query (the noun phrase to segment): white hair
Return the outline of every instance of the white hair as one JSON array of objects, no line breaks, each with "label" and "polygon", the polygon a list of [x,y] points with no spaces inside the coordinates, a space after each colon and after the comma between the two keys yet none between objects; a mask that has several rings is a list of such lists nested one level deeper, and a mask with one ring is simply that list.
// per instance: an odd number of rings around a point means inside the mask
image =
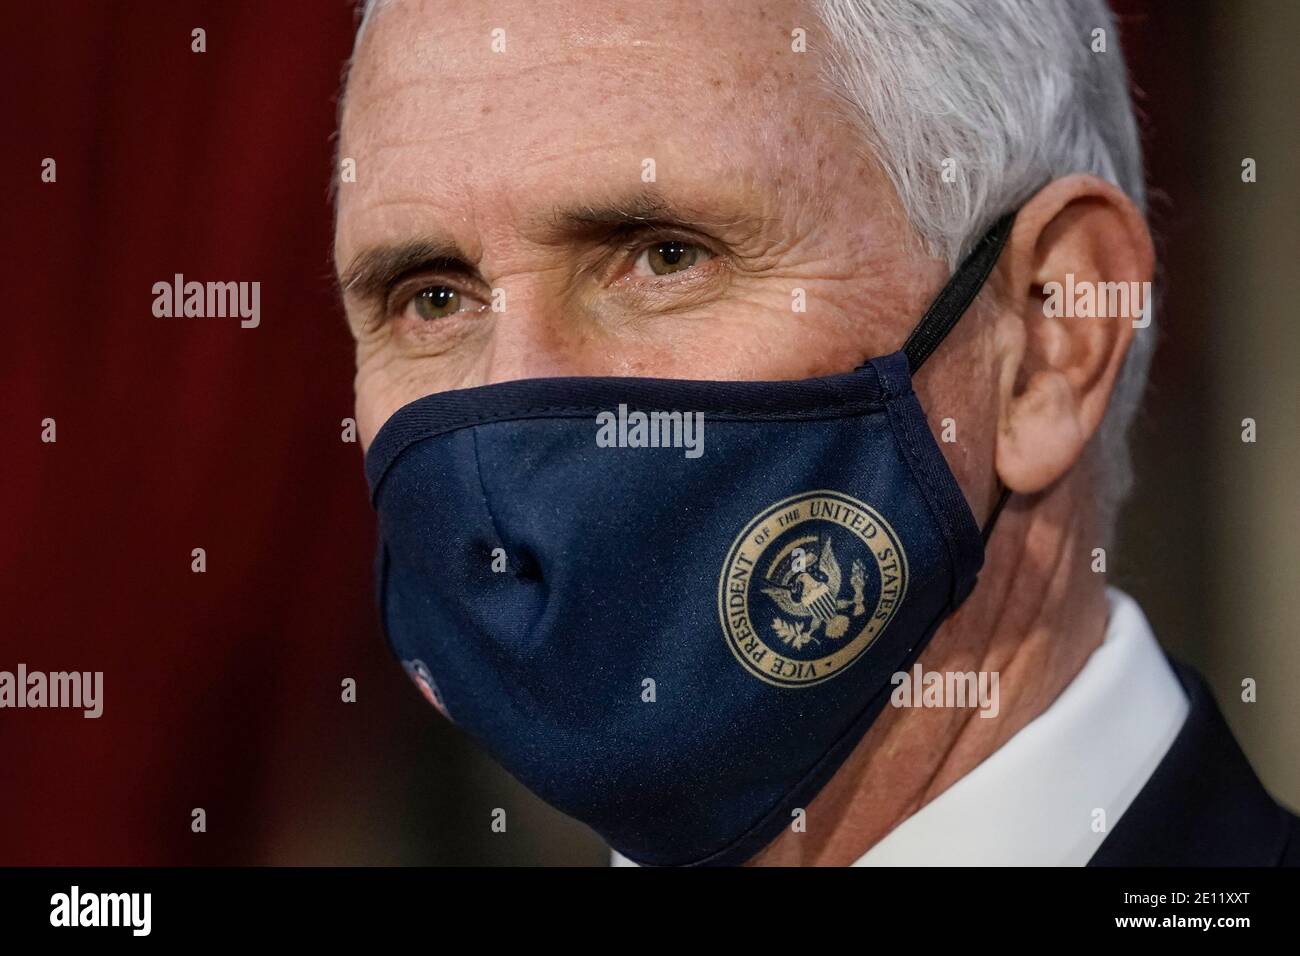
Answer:
[{"label": "white hair", "polygon": [[[1116,185],[1145,213],[1146,197],[1140,142],[1115,20],[1105,0],[809,0],[831,39],[825,78],[831,91],[861,124],[865,143],[894,186],[907,217],[927,251],[953,267],[998,217],[1020,205],[1051,180],[1073,173],[1091,173]],[[1118,509],[1133,484],[1127,434],[1141,401],[1155,339],[1153,324],[1136,332],[1093,445],[1099,469],[1099,517],[1110,535]],[[363,0],[357,43],[376,11],[394,0]]]},{"label": "white hair", "polygon": [[354,41],[354,52],[360,41],[375,12],[382,6],[386,5],[390,0],[359,0],[357,5],[358,15],[358,26]]}]

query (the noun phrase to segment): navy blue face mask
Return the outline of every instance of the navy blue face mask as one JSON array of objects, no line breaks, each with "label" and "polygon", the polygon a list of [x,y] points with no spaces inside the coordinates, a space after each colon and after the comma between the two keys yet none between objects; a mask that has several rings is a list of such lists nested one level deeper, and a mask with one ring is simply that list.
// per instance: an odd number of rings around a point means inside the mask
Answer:
[{"label": "navy blue face mask", "polygon": [[[1011,214],[998,222],[962,264],[899,352],[869,361],[850,373],[798,381],[740,382],[575,377],[516,381],[434,394],[401,407],[381,429],[366,457],[366,471],[380,526],[377,591],[390,648],[430,700],[542,799],[590,826],[633,862],[654,865],[736,864],[750,858],[783,831],[835,773],[887,702],[894,672],[909,669],[939,625],[970,594],[983,561],[982,534],[932,435],[911,384],[911,377],[976,297],[1011,230]],[[703,414],[703,454],[671,445],[695,412]]]}]

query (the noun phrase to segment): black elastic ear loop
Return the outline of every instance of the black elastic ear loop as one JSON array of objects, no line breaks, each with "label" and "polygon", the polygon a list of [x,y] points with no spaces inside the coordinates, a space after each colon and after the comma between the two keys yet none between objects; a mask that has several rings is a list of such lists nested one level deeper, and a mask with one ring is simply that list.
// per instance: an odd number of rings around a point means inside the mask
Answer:
[{"label": "black elastic ear loop", "polygon": [[1000,496],[993,507],[987,520],[981,532],[982,542],[987,545],[995,524],[1003,509],[1011,495],[1011,490],[1003,485]]},{"label": "black elastic ear loop", "polygon": [[909,370],[913,376],[952,329],[977,296],[995,265],[1010,234],[1016,213],[1012,211],[1000,218],[984,235],[955,271],[949,281],[936,297],[903,346],[903,350],[909,362]]},{"label": "black elastic ear loop", "polygon": [[[903,346],[903,350],[908,360],[910,373],[914,375],[952,329],[977,296],[998,260],[1012,229],[1016,213],[1012,210],[994,223],[963,261],[928,309]],[[1011,494],[1010,489],[1004,486],[981,532],[982,541],[986,547],[996,522]]]}]

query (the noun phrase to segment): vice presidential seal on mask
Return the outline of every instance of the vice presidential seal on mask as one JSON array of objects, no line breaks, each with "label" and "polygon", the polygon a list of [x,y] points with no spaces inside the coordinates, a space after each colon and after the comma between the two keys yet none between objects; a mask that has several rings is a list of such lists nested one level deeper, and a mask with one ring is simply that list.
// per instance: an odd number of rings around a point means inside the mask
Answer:
[{"label": "vice presidential seal on mask", "polygon": [[[382,428],[366,456],[367,477],[380,522],[377,589],[387,641],[425,696],[541,798],[592,827],[623,855],[647,866],[740,864],[771,842],[828,781],[886,705],[892,673],[909,668],[940,624],[970,594],[983,561],[985,539],[1006,497],[1005,492],[982,534],[931,432],[911,384],[913,375],[973,301],[997,260],[1014,220],[1009,214],[995,224],[953,275],[900,351],[868,361],[850,373],[790,382],[740,382],[578,377],[516,381],[429,395],[400,408]],[[595,416],[623,404],[630,409],[704,412],[710,451],[704,458],[619,452],[595,446]],[[645,680],[654,680],[654,702],[641,698]],[[506,573],[492,571],[494,553],[508,561]]]},{"label": "vice presidential seal on mask", "polygon": [[829,679],[843,672],[866,651],[894,616],[907,587],[906,554],[900,539],[886,520],[869,505],[834,490],[819,490],[787,498],[762,512],[739,535],[725,563],[719,585],[719,611],[723,629],[739,661],[761,679],[782,686],[797,687]]}]

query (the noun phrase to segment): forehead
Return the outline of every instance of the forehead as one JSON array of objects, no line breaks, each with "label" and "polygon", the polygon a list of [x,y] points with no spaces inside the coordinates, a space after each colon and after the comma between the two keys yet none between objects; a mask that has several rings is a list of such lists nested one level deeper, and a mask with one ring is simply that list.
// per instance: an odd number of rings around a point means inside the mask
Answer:
[{"label": "forehead", "polygon": [[[541,198],[592,201],[643,180],[651,159],[656,183],[689,191],[726,177],[769,178],[787,189],[844,130],[821,83],[823,37],[808,7],[793,0],[752,0],[740,5],[681,0],[572,4],[566,0],[507,0],[490,3],[461,0],[396,0],[373,16],[356,56],[344,108],[340,153],[357,161],[357,181],[340,195],[340,215],[389,207],[389,219],[403,206],[434,203],[469,217],[472,207],[495,203],[518,209]],[[807,52],[795,52],[796,29],[807,34]]]}]

